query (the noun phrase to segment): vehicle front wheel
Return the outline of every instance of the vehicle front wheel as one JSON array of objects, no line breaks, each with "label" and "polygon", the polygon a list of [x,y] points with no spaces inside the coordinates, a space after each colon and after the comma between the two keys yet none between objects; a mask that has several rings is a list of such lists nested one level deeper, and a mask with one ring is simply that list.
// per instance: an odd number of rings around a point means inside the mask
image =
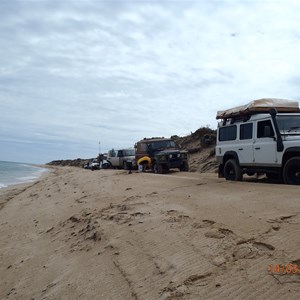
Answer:
[{"label": "vehicle front wheel", "polygon": [[188,162],[184,162],[180,167],[180,171],[187,172],[189,171],[189,167]]},{"label": "vehicle front wheel", "polygon": [[163,174],[163,166],[159,164],[155,163],[154,163],[152,167],[153,172],[157,174]]},{"label": "vehicle front wheel", "polygon": [[242,181],[242,176],[243,178],[242,172],[240,167],[235,159],[231,159],[227,160],[224,166],[224,176],[226,180],[237,181]]},{"label": "vehicle front wheel", "polygon": [[109,169],[110,167],[109,163],[103,163],[101,167],[103,169]]},{"label": "vehicle front wheel", "polygon": [[294,158],[290,158],[286,163],[283,170],[283,174],[284,182],[287,184],[296,185],[300,185],[300,157],[292,157]]}]

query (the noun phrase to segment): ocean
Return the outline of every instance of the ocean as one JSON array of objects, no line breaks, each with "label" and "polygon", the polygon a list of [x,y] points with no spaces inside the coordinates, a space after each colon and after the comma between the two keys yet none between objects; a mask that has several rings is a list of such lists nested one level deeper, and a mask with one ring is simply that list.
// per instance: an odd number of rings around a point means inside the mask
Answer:
[{"label": "ocean", "polygon": [[41,176],[43,172],[47,171],[47,169],[39,167],[36,166],[31,164],[14,162],[0,161],[0,188],[3,188],[11,185],[23,183],[32,182],[34,181]]}]

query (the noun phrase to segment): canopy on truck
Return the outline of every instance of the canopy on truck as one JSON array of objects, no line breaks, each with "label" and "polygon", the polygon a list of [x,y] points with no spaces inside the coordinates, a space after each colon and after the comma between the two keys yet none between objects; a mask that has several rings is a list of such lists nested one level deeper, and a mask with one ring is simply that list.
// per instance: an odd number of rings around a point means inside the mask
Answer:
[{"label": "canopy on truck", "polygon": [[260,113],[268,113],[271,108],[276,108],[278,112],[300,112],[299,105],[297,101],[293,101],[284,99],[270,98],[264,98],[262,99],[254,100],[249,103],[245,105],[236,107],[226,110],[222,111],[218,111],[217,114],[216,119],[224,119],[242,116],[251,114]]}]

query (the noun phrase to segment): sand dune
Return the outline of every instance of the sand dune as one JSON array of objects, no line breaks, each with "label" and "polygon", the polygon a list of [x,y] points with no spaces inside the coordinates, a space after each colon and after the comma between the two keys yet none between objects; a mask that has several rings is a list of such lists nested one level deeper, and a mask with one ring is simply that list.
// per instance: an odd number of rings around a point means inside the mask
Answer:
[{"label": "sand dune", "polygon": [[270,266],[293,264],[300,266],[300,212],[299,187],[275,184],[262,181],[227,182],[213,174],[186,173],[176,172],[166,175],[134,173],[130,175],[121,170],[102,170],[93,172],[73,167],[58,167],[34,184],[0,190],[0,299],[270,299],[298,299],[300,292],[300,274],[283,274],[269,271]]}]

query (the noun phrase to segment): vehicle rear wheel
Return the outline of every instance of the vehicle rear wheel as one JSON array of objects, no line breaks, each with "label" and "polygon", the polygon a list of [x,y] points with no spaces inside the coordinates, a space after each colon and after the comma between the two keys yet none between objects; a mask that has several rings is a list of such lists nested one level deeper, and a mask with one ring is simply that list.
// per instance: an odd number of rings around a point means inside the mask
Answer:
[{"label": "vehicle rear wheel", "polygon": [[123,163],[123,169],[126,170],[127,170],[127,162],[125,160]]},{"label": "vehicle rear wheel", "polygon": [[227,160],[224,166],[224,176],[226,180],[237,181],[242,181],[242,177],[243,177],[241,169],[239,165],[235,159],[231,159]]},{"label": "vehicle rear wheel", "polygon": [[283,174],[284,182],[287,184],[296,185],[300,185],[300,157],[292,157],[294,158],[290,158],[286,163],[283,170]]}]

